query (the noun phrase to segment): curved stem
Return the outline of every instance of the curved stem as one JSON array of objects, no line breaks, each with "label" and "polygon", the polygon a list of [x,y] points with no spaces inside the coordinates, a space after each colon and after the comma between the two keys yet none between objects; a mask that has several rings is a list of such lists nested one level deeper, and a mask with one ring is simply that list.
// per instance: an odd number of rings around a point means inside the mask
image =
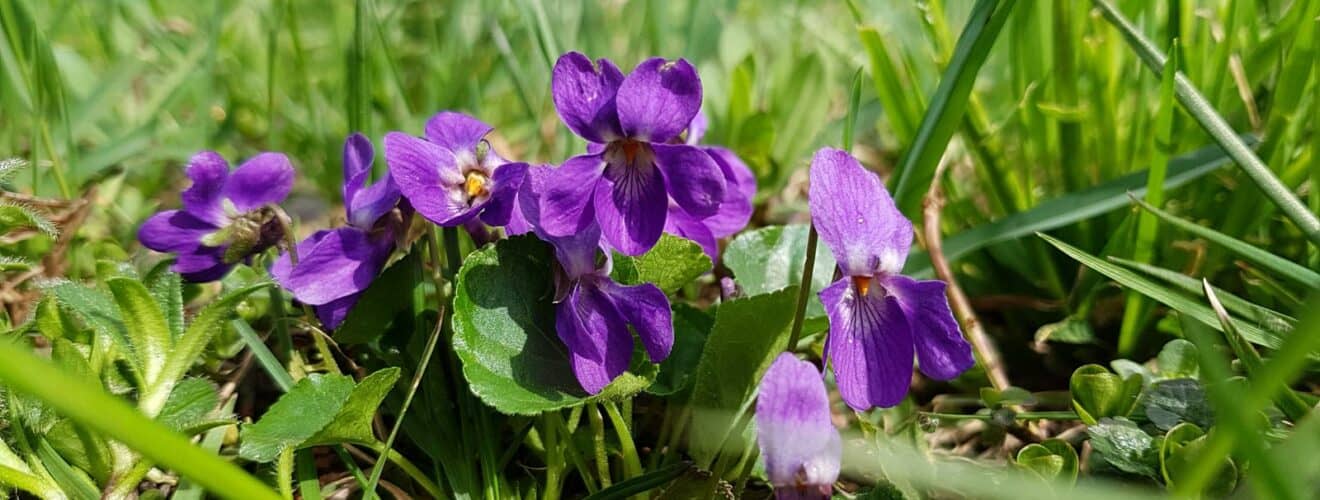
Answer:
[{"label": "curved stem", "polygon": [[613,402],[605,401],[602,405],[605,409],[618,438],[623,459],[625,474],[625,479],[636,477],[642,474],[642,468],[627,420],[622,416]]},{"label": "curved stem", "polygon": [[593,438],[595,463],[600,482],[602,488],[609,488],[612,483],[610,468],[605,443],[603,424],[603,420],[597,405],[589,405],[586,411],[588,415]]},{"label": "curved stem", "polygon": [[794,350],[801,335],[805,314],[806,305],[811,291],[811,287],[818,235],[813,223],[810,225],[803,268],[799,285],[798,295],[793,322],[786,350],[790,352]]},{"label": "curved stem", "polygon": [[282,497],[287,500],[293,500],[293,495],[292,483],[293,481],[293,461],[295,446],[287,446],[279,453],[277,464],[276,480],[278,489]]}]

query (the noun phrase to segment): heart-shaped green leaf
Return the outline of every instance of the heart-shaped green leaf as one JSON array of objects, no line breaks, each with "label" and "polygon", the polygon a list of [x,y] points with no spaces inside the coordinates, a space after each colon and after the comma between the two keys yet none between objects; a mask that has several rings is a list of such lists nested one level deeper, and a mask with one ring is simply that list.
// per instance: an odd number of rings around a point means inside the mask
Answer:
[{"label": "heart-shaped green leaf", "polygon": [[[802,269],[804,265],[809,228],[806,224],[765,227],[741,233],[726,248],[723,255],[724,265],[729,268],[746,295],[759,295],[775,291],[791,285],[800,285]],[[812,293],[808,294],[807,318],[822,317],[826,314],[816,294],[832,282],[836,262],[825,245],[818,245],[813,266]]]},{"label": "heart-shaped green leaf", "polygon": [[1079,461],[1076,450],[1067,442],[1060,439],[1047,439],[1039,443],[1029,444],[1021,449],[1016,458],[1016,463],[1019,467],[1038,475],[1044,479],[1064,481],[1070,484],[1076,481]]},{"label": "heart-shaped green leaf", "polygon": [[1161,350],[1157,358],[1157,366],[1161,377],[1165,379],[1196,378],[1199,372],[1198,355],[1196,346],[1191,342],[1184,339],[1174,339],[1167,343]]},{"label": "heart-shaped green leaf", "polygon": [[615,253],[612,276],[616,281],[626,284],[653,283],[667,294],[673,293],[711,269],[710,257],[706,256],[701,247],[692,241],[665,233],[652,249],[639,256],[629,257]]},{"label": "heart-shaped green leaf", "polygon": [[1157,477],[1157,469],[1159,460],[1156,440],[1128,420],[1121,418],[1106,418],[1088,427],[1087,432],[1090,437],[1093,450],[1108,464],[1121,471],[1152,478]]},{"label": "heart-shaped green leaf", "polygon": [[1078,368],[1070,378],[1070,390],[1074,408],[1083,421],[1089,425],[1095,425],[1099,419],[1106,417],[1127,416],[1131,412],[1141,391],[1142,379],[1139,375],[1130,376],[1125,380],[1099,365],[1089,364]]}]

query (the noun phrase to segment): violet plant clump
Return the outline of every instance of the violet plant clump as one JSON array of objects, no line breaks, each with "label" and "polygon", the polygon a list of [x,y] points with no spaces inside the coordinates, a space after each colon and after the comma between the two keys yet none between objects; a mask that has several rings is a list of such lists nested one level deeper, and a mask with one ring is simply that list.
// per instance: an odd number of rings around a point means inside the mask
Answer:
[{"label": "violet plant clump", "polygon": [[851,155],[839,149],[823,148],[815,154],[810,167],[809,200],[813,224],[834,256],[843,276],[818,294],[829,316],[829,336],[825,347],[842,397],[855,410],[895,406],[906,396],[911,379],[914,350],[922,373],[937,380],[950,380],[975,364],[971,350],[951,312],[945,292],[945,282],[935,280],[919,281],[900,274],[914,236],[911,222],[899,212],[877,175],[864,169]]},{"label": "violet plant clump", "polygon": [[203,151],[190,158],[185,174],[192,180],[192,185],[181,193],[182,208],[157,213],[145,221],[138,232],[138,239],[146,248],[177,255],[172,268],[190,282],[206,282],[220,279],[238,263],[279,243],[284,237],[288,220],[274,205],[283,201],[293,187],[294,171],[288,159],[280,153],[263,153],[251,158],[231,172],[228,162],[215,151]]},{"label": "violet plant clump", "polygon": [[346,225],[340,228],[317,231],[296,245],[297,259],[296,265],[288,252],[281,255],[271,268],[271,275],[299,301],[312,306],[323,326],[332,329],[338,326],[385,265],[409,219],[411,207],[399,207],[400,191],[388,172],[368,187],[367,182],[374,159],[374,150],[369,139],[359,134],[353,134],[346,139],[343,150],[343,180],[342,193],[347,219]]}]

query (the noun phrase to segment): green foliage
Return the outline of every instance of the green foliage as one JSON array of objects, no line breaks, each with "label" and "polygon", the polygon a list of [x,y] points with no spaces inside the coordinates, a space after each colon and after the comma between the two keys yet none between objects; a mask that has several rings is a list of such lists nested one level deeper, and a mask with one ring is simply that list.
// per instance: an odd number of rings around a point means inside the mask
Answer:
[{"label": "green foliage", "polygon": [[797,286],[790,286],[778,291],[729,301],[720,306],[705,349],[697,366],[693,388],[689,400],[693,420],[688,442],[689,450],[699,466],[708,466],[722,450],[726,439],[741,434],[740,429],[735,428],[756,388],[762,374],[786,342],[797,294]]},{"label": "green foliage", "polygon": [[1135,374],[1124,379],[1110,372],[1102,366],[1092,364],[1080,367],[1074,371],[1070,380],[1069,387],[1072,398],[1072,406],[1083,421],[1090,425],[1094,425],[1100,420],[1107,417],[1125,417],[1131,413],[1136,404],[1142,388],[1142,377]]},{"label": "green foliage", "polygon": [[1070,484],[1076,481],[1078,473],[1079,463],[1077,452],[1068,442],[1058,439],[1048,439],[1038,443],[1029,444],[1018,451],[1015,462],[1018,467],[1038,475],[1043,479],[1059,481]]},{"label": "green foliage", "polygon": [[245,459],[260,462],[272,462],[286,449],[296,449],[307,446],[346,443],[370,444],[375,442],[370,426],[376,410],[399,377],[400,372],[396,367],[376,372],[355,385],[351,377],[331,374],[315,374],[301,380],[283,396],[256,422],[243,427],[240,454]]},{"label": "green foliage", "polygon": [[674,343],[670,356],[661,363],[655,381],[646,391],[652,394],[666,396],[678,393],[686,389],[695,377],[701,357],[708,340],[708,336],[714,324],[714,318],[709,314],[689,305],[679,303],[673,305],[674,335]]},{"label": "green foliage", "polygon": [[565,349],[556,337],[554,325],[553,285],[551,277],[552,253],[547,245],[531,237],[520,237],[502,241],[468,255],[456,278],[454,304],[454,349],[462,363],[463,373],[473,392],[487,404],[504,413],[529,415],[580,404],[591,399],[618,399],[637,393],[650,385],[655,375],[654,364],[634,362],[632,370],[617,379],[598,395],[589,399],[573,377]]},{"label": "green foliage", "polygon": [[414,252],[392,264],[382,272],[359,298],[357,304],[350,311],[344,321],[334,333],[334,337],[337,342],[348,344],[356,344],[369,342],[388,332],[393,321],[398,321],[403,313],[409,309],[411,305],[408,301],[400,300],[400,291],[417,285],[416,276],[419,256]]},{"label": "green foliage", "polygon": [[1143,401],[1146,417],[1159,429],[1168,430],[1181,423],[1191,423],[1208,429],[1214,422],[1213,412],[1206,398],[1206,394],[1200,383],[1192,379],[1173,379],[1154,383],[1143,393]]},{"label": "green foliage", "polygon": [[1126,418],[1105,418],[1088,427],[1087,431],[1093,451],[1106,464],[1124,472],[1156,479],[1159,472],[1159,443]]},{"label": "green foliage", "polygon": [[[747,295],[758,295],[772,292],[788,286],[800,286],[802,268],[805,260],[808,225],[789,225],[759,228],[741,233],[725,249],[723,261]],[[825,313],[816,294],[831,283],[836,263],[825,245],[818,245],[813,266],[812,281],[807,310],[807,317],[823,317]]]},{"label": "green foliage", "polygon": [[623,284],[653,283],[667,294],[672,294],[712,268],[710,260],[697,243],[665,233],[653,248],[642,255],[632,258],[615,253],[614,257],[614,268],[611,272],[612,278]]}]

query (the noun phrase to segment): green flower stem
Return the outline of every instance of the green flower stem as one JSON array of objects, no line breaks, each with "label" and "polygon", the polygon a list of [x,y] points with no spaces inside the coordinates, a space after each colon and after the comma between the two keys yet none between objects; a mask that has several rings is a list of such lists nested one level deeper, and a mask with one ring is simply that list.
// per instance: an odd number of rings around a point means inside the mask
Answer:
[{"label": "green flower stem", "polygon": [[801,335],[805,316],[805,311],[808,299],[810,295],[813,271],[818,239],[818,235],[813,223],[809,228],[806,251],[801,277],[794,317],[786,350],[792,352],[795,348]]},{"label": "green flower stem", "polygon": [[[396,420],[385,442],[380,444],[378,451],[381,455],[387,458],[395,458],[394,462],[404,468],[400,461],[406,462],[401,455],[394,457],[397,453],[392,450],[392,445],[401,429],[405,417],[433,355],[441,329],[442,321],[435,326],[424,349],[420,364],[411,382],[403,403],[399,410]],[[375,488],[378,483],[383,472],[385,460],[377,460],[372,470],[364,491],[364,500],[373,500],[377,498]],[[408,474],[415,479],[426,477],[417,470],[416,474]],[[436,489],[431,494],[437,498],[446,498]]]},{"label": "green flower stem", "polygon": [[742,498],[745,488],[759,456],[759,446],[750,446],[749,451],[744,459],[743,466],[735,483],[734,492],[734,498]]},{"label": "green flower stem", "polygon": [[303,500],[321,500],[320,487],[314,455],[310,449],[298,451],[296,458],[296,479],[300,495]]},{"label": "green flower stem", "polygon": [[442,238],[446,260],[445,277],[452,281],[461,267],[462,259],[460,252],[457,228],[448,227],[442,229]]},{"label": "green flower stem", "polygon": [[[546,474],[541,496],[546,500],[558,500],[562,487],[562,480],[564,468],[564,453],[558,439],[558,425],[553,421],[559,417],[558,411],[551,411],[542,414],[539,423],[539,435],[545,452]],[[584,483],[590,483],[584,479]]]},{"label": "green flower stem", "polygon": [[[564,451],[573,463],[589,493],[595,493],[600,489],[585,461],[571,441],[571,436],[573,435],[572,426],[565,423],[561,414],[557,411],[553,411],[546,414],[551,416],[551,423],[555,425],[555,431],[556,435],[568,436],[569,440],[568,445],[561,445],[560,449]],[[581,412],[577,411],[584,407],[574,407],[574,413],[580,416]]]},{"label": "green flower stem", "polygon": [[286,446],[280,453],[278,457],[276,476],[275,480],[279,491],[282,497],[286,500],[293,500],[293,491],[292,487],[293,479],[294,459],[295,446]]},{"label": "green flower stem", "polygon": [[636,477],[642,474],[642,467],[627,420],[622,416],[613,402],[607,401],[602,404],[615,429],[623,459],[625,479]]},{"label": "green flower stem", "polygon": [[38,358],[26,348],[10,342],[0,342],[0,376],[0,380],[9,390],[30,395],[42,401],[72,421],[127,445],[145,457],[173,469],[218,495],[238,499],[274,499],[278,496],[264,484],[235,465],[195,446],[188,439],[145,417],[125,402],[104,392],[100,387],[66,373],[47,361]]},{"label": "green flower stem", "polygon": [[595,464],[602,488],[609,488],[612,484],[610,469],[606,448],[604,435],[603,420],[599,410],[599,406],[593,404],[588,406],[586,411],[588,415],[593,438]]}]

